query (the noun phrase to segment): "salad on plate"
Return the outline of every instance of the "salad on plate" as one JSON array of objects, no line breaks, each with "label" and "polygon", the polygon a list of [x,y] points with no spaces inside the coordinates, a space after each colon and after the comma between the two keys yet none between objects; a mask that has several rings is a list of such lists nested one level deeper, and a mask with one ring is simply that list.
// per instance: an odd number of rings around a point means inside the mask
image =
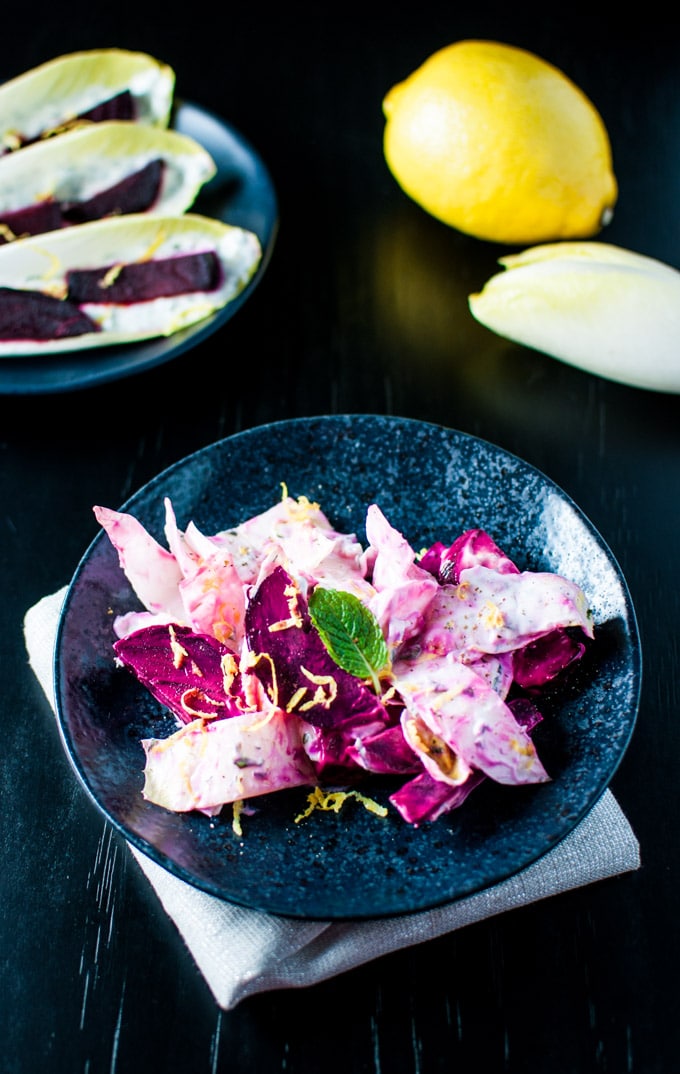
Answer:
[{"label": "salad on plate", "polygon": [[284,484],[281,502],[229,529],[207,535],[191,520],[181,529],[170,498],[164,498],[166,546],[161,545],[132,514],[95,505],[94,514],[116,550],[120,564],[142,607],[113,617],[113,656],[175,717],[176,729],[167,736],[144,738],[144,799],[177,813],[197,810],[214,817],[228,804],[241,811],[256,797],[292,787],[310,787],[309,806],[334,807],[344,794],[356,795],[377,812],[382,808],[360,793],[367,774],[395,779],[389,803],[407,823],[417,827],[457,808],[485,778],[513,787],[549,781],[531,734],[541,719],[541,691],[582,658],[595,630],[583,589],[558,573],[521,571],[484,529],[473,528],[416,552],[374,501],[366,509],[364,547],[355,535],[336,531],[318,503],[290,496]]}]

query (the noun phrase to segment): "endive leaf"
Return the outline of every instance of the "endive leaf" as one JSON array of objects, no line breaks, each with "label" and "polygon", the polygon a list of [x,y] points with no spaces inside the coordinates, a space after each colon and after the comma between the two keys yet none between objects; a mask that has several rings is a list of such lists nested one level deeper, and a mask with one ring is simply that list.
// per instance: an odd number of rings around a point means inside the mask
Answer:
[{"label": "endive leaf", "polygon": [[24,144],[56,130],[122,94],[129,94],[134,113],[132,120],[153,125],[167,126],[170,118],[175,84],[175,74],[170,66],[145,53],[113,48],[104,48],[64,54],[25,72],[0,86],[0,152],[18,149]]},{"label": "endive leaf", "polygon": [[[152,164],[161,163],[159,191],[147,210],[160,213],[180,214],[192,205],[200,189],[216,172],[215,162],[208,152],[190,137],[173,130],[123,121],[104,121],[75,128],[57,137],[37,142],[17,152],[0,156],[0,223],[7,219],[8,232],[12,225],[10,214],[35,207],[42,210],[51,203],[58,218],[61,206],[76,206],[102,195]],[[110,212],[119,213],[126,210],[116,204]],[[5,232],[4,239],[12,238]]]},{"label": "endive leaf", "polygon": [[[9,308],[5,325],[0,324],[0,357],[65,351],[166,336],[203,319],[237,297],[254,275],[262,257],[261,243],[253,232],[196,214],[173,216],[144,213],[104,219],[0,245],[0,292],[4,289]],[[159,266],[159,272],[168,275],[180,258],[189,255],[199,261],[213,258],[217,264],[216,281],[203,291],[188,283],[186,289],[165,297],[159,288],[153,297],[138,301],[128,296],[116,302],[114,297],[121,288],[125,266],[134,266],[136,277],[140,268]],[[69,302],[94,322],[97,330],[63,338],[26,338],[25,323],[12,307],[12,303],[31,293]],[[84,276],[87,285],[91,270],[101,270],[100,302],[69,298],[69,278]],[[17,325],[23,337],[11,336]],[[164,260],[171,263],[165,268],[160,265]]]},{"label": "endive leaf", "polygon": [[666,392],[680,392],[680,272],[662,262],[613,245],[595,242],[561,242],[539,246],[499,259],[505,270],[489,279],[480,293],[469,295],[469,307],[475,319],[499,335],[532,348],[594,374],[636,387]]}]

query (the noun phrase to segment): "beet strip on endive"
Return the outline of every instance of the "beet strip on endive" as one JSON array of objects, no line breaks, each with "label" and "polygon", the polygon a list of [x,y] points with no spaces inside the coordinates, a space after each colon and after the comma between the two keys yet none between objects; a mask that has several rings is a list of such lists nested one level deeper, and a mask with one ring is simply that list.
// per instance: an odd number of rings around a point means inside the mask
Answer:
[{"label": "beet strip on endive", "polygon": [[158,198],[164,166],[162,160],[158,159],[150,162],[133,174],[126,177],[118,183],[81,202],[63,203],[63,222],[73,224],[95,220],[110,215],[119,215],[148,210]]},{"label": "beet strip on endive", "polygon": [[110,265],[94,269],[83,269],[71,270],[67,275],[68,298],[77,304],[92,303],[110,303],[127,304],[152,299],[195,292],[210,291],[216,288],[220,281],[220,264],[215,252],[208,251],[200,253],[182,255],[165,259],[141,261],[123,265]]},{"label": "beet strip on endive", "polygon": [[47,340],[74,336],[100,331],[99,326],[74,304],[40,292],[18,290],[0,286],[0,340]]}]

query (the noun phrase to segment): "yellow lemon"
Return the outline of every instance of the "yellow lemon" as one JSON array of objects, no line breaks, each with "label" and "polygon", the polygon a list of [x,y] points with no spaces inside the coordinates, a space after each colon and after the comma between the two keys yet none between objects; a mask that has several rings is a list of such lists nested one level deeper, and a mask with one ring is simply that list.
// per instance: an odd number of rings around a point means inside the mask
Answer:
[{"label": "yellow lemon", "polygon": [[410,76],[390,89],[383,101],[385,124],[383,147],[386,164],[405,193],[434,217],[461,231],[484,240],[512,244],[522,244],[594,236],[611,218],[618,191],[612,164],[610,140],[602,118],[588,97],[560,70],[527,50],[492,41],[462,40],[435,52]]}]

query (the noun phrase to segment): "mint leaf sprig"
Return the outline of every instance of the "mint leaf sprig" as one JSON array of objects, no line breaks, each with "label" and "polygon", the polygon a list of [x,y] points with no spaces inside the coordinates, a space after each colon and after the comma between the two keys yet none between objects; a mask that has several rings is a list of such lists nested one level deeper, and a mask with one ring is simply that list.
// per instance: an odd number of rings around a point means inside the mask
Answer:
[{"label": "mint leaf sprig", "polygon": [[377,695],[381,695],[380,674],[389,667],[389,651],[379,623],[373,614],[355,595],[348,592],[317,587],[311,593],[308,606],[311,619],[332,659],[344,670],[360,679],[371,681]]}]

